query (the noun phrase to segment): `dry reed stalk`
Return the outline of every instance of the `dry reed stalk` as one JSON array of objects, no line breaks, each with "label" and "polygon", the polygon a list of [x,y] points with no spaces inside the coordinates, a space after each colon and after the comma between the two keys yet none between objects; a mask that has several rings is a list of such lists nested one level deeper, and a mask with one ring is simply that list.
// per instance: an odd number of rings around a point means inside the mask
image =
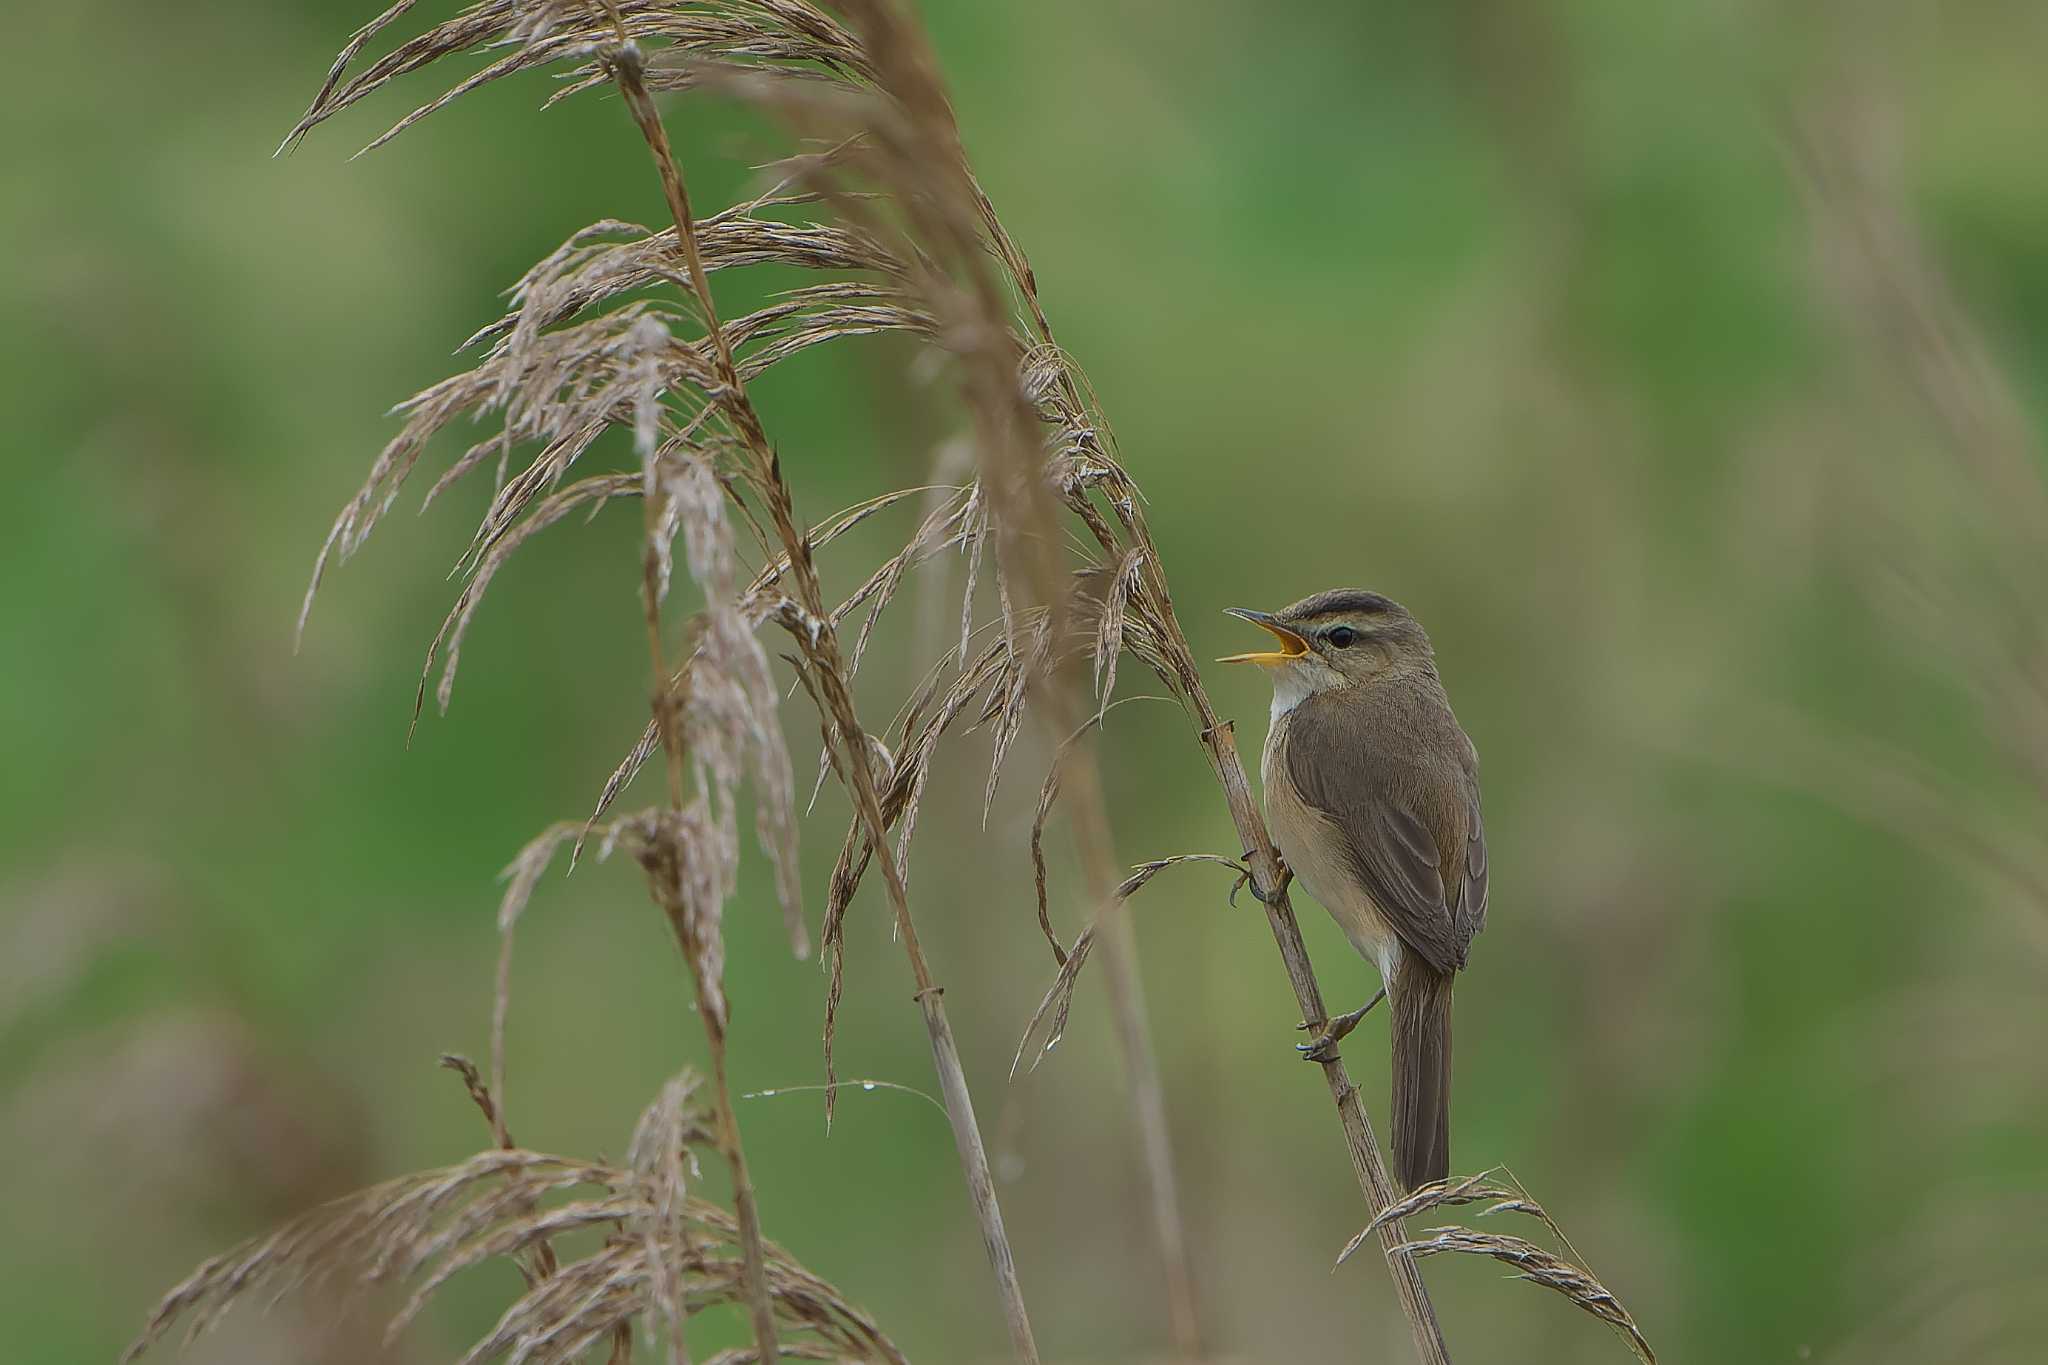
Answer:
[{"label": "dry reed stalk", "polygon": [[[754,462],[754,474],[790,567],[799,617],[786,623],[804,658],[806,683],[821,700],[838,747],[833,766],[854,794],[858,814],[877,843],[886,835],[868,750],[867,732],[858,717],[834,625],[829,620],[807,540],[797,527],[792,494],[734,361],[705,272],[684,180],[644,81],[642,58],[619,24],[619,47],[603,54],[655,160],[689,272],[690,284],[713,350],[716,398]],[[949,1119],[994,1273],[1014,1353],[1020,1361],[1036,1362],[1037,1351],[970,1094],[939,988],[922,953],[902,876],[892,860],[884,859],[884,874],[901,941],[912,970]]]},{"label": "dry reed stalk", "polygon": [[[1133,925],[1128,917],[1111,914],[1105,926],[1104,961],[1115,1031],[1122,1053],[1139,1140],[1139,1156],[1148,1180],[1147,1195],[1166,1283],[1169,1330],[1176,1351],[1186,1360],[1198,1360],[1206,1355],[1197,1307],[1197,1297],[1180,1197],[1164,1084],[1151,1037]],[[1099,900],[1099,876],[1089,873],[1091,896]],[[1095,860],[1084,853],[1084,861],[1093,868]]]},{"label": "dry reed stalk", "polygon": [[[921,32],[888,2],[855,0],[846,5],[880,85],[907,113],[907,146],[895,161],[899,196],[922,190],[925,201],[942,207],[933,217],[951,230],[953,290],[929,289],[927,305],[953,340],[949,349],[967,365],[961,388],[976,421],[975,455],[992,500],[1002,587],[1009,607],[1045,606],[1057,625],[1069,608],[1069,583],[1051,552],[1061,539],[1057,516],[1042,473],[1044,454],[1039,422],[1017,384],[1025,355],[987,265],[988,230],[995,222],[993,208],[973,180],[937,64]],[[1177,1350],[1192,1360],[1203,1352],[1162,1082],[1145,1010],[1141,975],[1129,920],[1112,912],[1120,902],[1114,838],[1096,756],[1085,726],[1075,727],[1086,701],[1079,658],[1040,677],[1035,710],[1041,729],[1050,736],[1082,735],[1067,756],[1070,821],[1090,899],[1109,920],[1102,937],[1116,1035],[1123,1058],[1167,1293],[1170,1334]],[[1094,681],[1100,696],[1099,721],[1113,691],[1122,635],[1111,606],[1095,656]],[[1023,262],[1012,246],[1008,259]]]},{"label": "dry reed stalk", "polygon": [[[743,1254],[743,1280],[758,1360],[773,1361],[781,1352],[767,1284],[758,1206],[731,1097],[726,1053],[727,1017],[716,917],[692,912],[701,898],[686,893],[685,880],[692,874],[685,804],[686,749],[681,727],[680,692],[670,686],[660,612],[672,574],[670,514],[689,522],[691,568],[707,595],[708,637],[736,621],[730,547],[723,542],[724,519],[716,513],[722,498],[701,467],[684,462],[679,472],[664,472],[657,409],[659,374],[655,371],[637,396],[634,426],[636,451],[643,468],[644,543],[642,597],[651,668],[650,702],[667,761],[669,811],[652,825],[655,836],[640,855],[653,897],[664,911],[693,975],[695,1002],[710,1051],[719,1148],[728,1163]],[[681,1350],[684,1320],[672,1288],[662,1299],[673,1351]],[[765,660],[752,660],[765,682]],[[736,633],[750,642],[753,636],[742,629]],[[793,896],[784,899],[793,913]]]}]

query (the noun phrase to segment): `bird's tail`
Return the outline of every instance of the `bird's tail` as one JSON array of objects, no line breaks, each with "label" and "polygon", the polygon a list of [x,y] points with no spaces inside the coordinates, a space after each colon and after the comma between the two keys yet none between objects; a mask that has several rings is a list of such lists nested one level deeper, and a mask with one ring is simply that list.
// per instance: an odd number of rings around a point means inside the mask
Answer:
[{"label": "bird's tail", "polygon": [[1438,972],[1412,951],[1402,953],[1389,994],[1392,1011],[1392,1134],[1397,1178],[1404,1192],[1449,1175],[1449,1116],[1453,974]]}]

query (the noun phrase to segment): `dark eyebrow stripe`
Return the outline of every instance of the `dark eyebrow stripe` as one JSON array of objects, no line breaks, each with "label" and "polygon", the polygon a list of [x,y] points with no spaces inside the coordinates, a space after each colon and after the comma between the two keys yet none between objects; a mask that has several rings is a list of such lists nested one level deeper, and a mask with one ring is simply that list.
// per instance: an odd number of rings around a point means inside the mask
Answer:
[{"label": "dark eyebrow stripe", "polygon": [[1296,618],[1304,622],[1311,622],[1329,615],[1383,614],[1399,610],[1398,606],[1390,599],[1380,594],[1363,590],[1332,590],[1304,603]]}]

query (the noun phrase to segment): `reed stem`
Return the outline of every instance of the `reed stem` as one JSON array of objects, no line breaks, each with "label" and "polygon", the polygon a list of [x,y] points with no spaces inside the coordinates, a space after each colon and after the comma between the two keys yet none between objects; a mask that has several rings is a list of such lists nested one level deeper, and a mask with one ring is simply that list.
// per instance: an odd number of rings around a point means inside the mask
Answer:
[{"label": "reed stem", "polygon": [[792,632],[810,663],[836,748],[835,767],[853,795],[857,814],[877,852],[900,939],[910,964],[948,1116],[996,1282],[1015,1358],[1024,1365],[1036,1365],[1038,1355],[970,1094],[938,986],[922,952],[900,868],[888,850],[887,829],[869,760],[868,743],[845,678],[843,658],[806,539],[796,523],[791,495],[778,458],[739,375],[710,290],[684,179],[643,78],[640,52],[629,41],[606,56],[612,73],[653,155],[711,345],[720,391],[715,396],[752,459],[754,476],[789,561],[791,581],[807,622]]}]

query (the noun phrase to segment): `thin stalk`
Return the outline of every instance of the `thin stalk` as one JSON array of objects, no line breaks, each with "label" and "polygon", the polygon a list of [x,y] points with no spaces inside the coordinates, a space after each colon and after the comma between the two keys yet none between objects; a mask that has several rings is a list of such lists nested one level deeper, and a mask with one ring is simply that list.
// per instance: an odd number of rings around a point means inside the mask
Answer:
[{"label": "thin stalk", "polygon": [[1124,1059],[1157,1240],[1166,1281],[1169,1329],[1176,1351],[1187,1360],[1200,1359],[1204,1353],[1162,1080],[1150,1030],[1131,917],[1113,912],[1099,937],[1115,1026]]},{"label": "thin stalk", "polygon": [[753,460],[755,479],[789,559],[792,584],[808,622],[794,633],[812,665],[836,746],[835,765],[853,793],[857,814],[877,850],[900,941],[909,960],[947,1112],[996,1280],[1016,1360],[1036,1365],[1038,1355],[966,1079],[943,1004],[943,990],[933,980],[918,939],[900,869],[888,851],[887,830],[868,757],[866,736],[845,680],[843,658],[806,539],[796,524],[791,497],[777,458],[735,366],[705,273],[684,180],[645,84],[638,48],[623,39],[606,60],[655,160],[711,346],[720,391],[714,395]]},{"label": "thin stalk", "polygon": [[[718,1145],[731,1173],[735,1214],[742,1254],[742,1287],[752,1326],[758,1359],[765,1362],[779,1359],[779,1336],[768,1282],[758,1206],[728,1085],[725,998],[722,983],[713,978],[705,960],[704,947],[682,910],[679,891],[665,905],[673,932],[693,974],[697,1010],[710,1049]],[[679,813],[683,806],[685,753],[677,722],[678,695],[666,660],[660,620],[659,560],[656,545],[660,519],[655,450],[641,452],[647,466],[647,485],[643,499],[646,533],[643,557],[642,594],[653,684],[652,705],[666,760],[667,786],[671,810]],[[667,866],[661,872],[659,900],[678,884],[680,851],[667,821],[657,825]],[[672,1354],[687,1360],[686,1347],[679,1340],[671,1342]]]},{"label": "thin stalk", "polygon": [[[1006,265],[1028,282],[1029,268],[993,221],[993,210],[973,179],[936,60],[919,26],[888,0],[852,0],[846,8],[876,66],[877,80],[907,114],[903,132],[923,146],[916,163],[949,191],[938,195],[903,195],[903,205],[923,226],[919,239],[948,245],[961,290],[936,272],[929,295],[951,317],[953,341],[968,364],[965,388],[977,430],[984,485],[997,508],[998,550],[1007,581],[1020,583],[1052,613],[1052,639],[1062,638],[1068,601],[1066,576],[1048,548],[1059,543],[1056,514],[1039,473],[1039,422],[1016,385],[1020,356],[995,279],[986,266],[984,230],[990,228]],[[1074,836],[1091,898],[1113,924],[1102,937],[1116,1031],[1123,1058],[1167,1290],[1170,1336],[1181,1356],[1199,1358],[1202,1348],[1164,1098],[1129,921],[1117,911],[1114,891],[1122,878],[1094,751],[1084,737],[1071,757],[1069,799]],[[1058,669],[1038,686],[1043,706],[1032,708],[1055,743],[1072,732],[1087,696],[1077,668]],[[1037,322],[1046,326],[1033,294],[1025,289]],[[858,203],[847,201],[841,211],[857,217]]]},{"label": "thin stalk", "polygon": [[[1102,954],[1114,1027],[1125,1070],[1156,1240],[1166,1283],[1169,1332],[1178,1355],[1191,1361],[1204,1355],[1162,1079],[1150,1030],[1132,920],[1118,892],[1124,874],[1115,857],[1112,826],[1090,731],[1097,717],[1089,717],[1055,752],[1062,790],[1097,927],[1096,944]],[[1070,665],[1046,681],[1041,718],[1053,733],[1065,731],[1076,700],[1084,696],[1078,666]]]},{"label": "thin stalk", "polygon": [[[696,1005],[710,1051],[718,1146],[731,1172],[735,1214],[742,1254],[742,1284],[760,1360],[771,1361],[779,1356],[778,1331],[768,1282],[759,1213],[728,1083],[724,988],[708,969],[703,945],[683,912],[679,885],[679,850],[671,823],[663,821],[656,825],[662,867],[649,869],[655,875],[656,899],[667,915],[678,944],[692,972]],[[680,812],[684,788],[684,751],[676,720],[677,696],[665,658],[659,619],[658,567],[652,538],[659,518],[658,500],[651,491],[645,501],[649,538],[643,568],[643,597],[654,686],[652,703],[665,753],[671,811]],[[682,1343],[677,1340],[670,1345],[677,1359],[688,1359]]]},{"label": "thin stalk", "polygon": [[743,1286],[760,1360],[771,1361],[778,1358],[777,1329],[767,1280],[758,1207],[729,1090],[725,1020],[713,1001],[722,998],[722,990],[716,982],[707,981],[701,952],[690,954],[700,1017],[710,1044],[719,1147],[727,1161],[732,1175],[734,1211],[741,1241]]}]

